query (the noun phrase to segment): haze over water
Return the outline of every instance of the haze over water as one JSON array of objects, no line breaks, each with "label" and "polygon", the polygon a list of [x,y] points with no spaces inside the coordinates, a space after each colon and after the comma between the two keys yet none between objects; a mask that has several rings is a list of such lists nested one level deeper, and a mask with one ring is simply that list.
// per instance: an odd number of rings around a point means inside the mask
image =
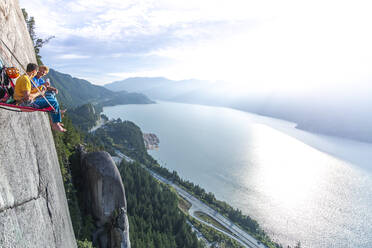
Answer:
[{"label": "haze over water", "polygon": [[[160,149],[150,152],[161,165],[178,172],[180,176],[193,182],[214,193],[218,199],[224,200],[257,220],[270,236],[284,245],[293,245],[300,240],[303,247],[313,247],[318,248],[331,247],[338,248],[349,247],[368,248],[372,247],[372,179],[371,168],[366,161],[372,161],[372,145],[313,134],[294,129],[294,124],[276,119],[260,116],[226,108],[165,102],[150,105],[124,105],[104,108],[104,112],[108,117],[134,121],[145,132],[154,132],[160,139]],[[332,156],[322,151],[330,151]],[[306,142],[318,148],[310,147]]]}]

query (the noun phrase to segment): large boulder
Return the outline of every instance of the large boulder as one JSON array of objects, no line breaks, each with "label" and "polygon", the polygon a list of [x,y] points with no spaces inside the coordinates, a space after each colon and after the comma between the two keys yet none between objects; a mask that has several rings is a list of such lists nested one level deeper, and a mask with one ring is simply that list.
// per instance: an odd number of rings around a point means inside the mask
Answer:
[{"label": "large boulder", "polygon": [[126,211],[126,203],[125,192],[121,177],[115,164],[109,153],[103,151],[87,153],[81,148],[81,164],[82,192],[84,207],[88,213],[92,216],[95,221],[97,229],[93,236],[93,240],[95,245],[101,248],[130,248],[129,233],[129,226]]}]

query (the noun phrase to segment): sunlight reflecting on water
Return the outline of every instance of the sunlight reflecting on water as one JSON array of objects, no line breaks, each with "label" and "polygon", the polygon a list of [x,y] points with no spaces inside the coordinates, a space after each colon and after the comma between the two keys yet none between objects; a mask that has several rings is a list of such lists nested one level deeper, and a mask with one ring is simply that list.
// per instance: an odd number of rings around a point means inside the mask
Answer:
[{"label": "sunlight reflecting on water", "polygon": [[[258,216],[266,230],[276,230],[271,236],[285,243],[293,244],[294,240],[301,240],[304,247],[352,247],[355,242],[370,244],[372,239],[366,238],[366,233],[371,225],[372,216],[368,209],[368,204],[372,199],[369,187],[372,185],[371,178],[349,164],[327,154],[323,153],[296,139],[265,125],[258,124],[251,126],[254,130],[250,140],[254,145],[253,149],[249,148],[246,155],[250,163],[245,162],[245,166],[255,165],[253,169],[243,169],[240,174],[234,174],[239,180],[238,184],[245,186],[239,191],[234,191],[233,199],[240,199],[233,203],[250,213],[254,213]],[[369,247],[367,244],[359,247]]]},{"label": "sunlight reflecting on water", "polygon": [[362,156],[364,160],[369,157],[372,162],[372,155],[368,153],[372,148],[371,144],[364,144],[361,151],[356,143],[351,146],[349,141],[318,136],[298,130],[294,130],[292,123],[246,113],[225,108],[211,107],[196,105],[162,102],[152,105],[136,105],[105,108],[105,114],[111,117],[133,120],[146,132],[154,132],[160,137],[160,149],[150,153],[170,170],[176,170],[181,177],[190,180],[215,194],[217,198],[225,201],[257,220],[269,235],[284,245],[291,245],[300,240],[303,248],[372,248],[372,175],[358,164],[352,164],[320,151],[289,135],[295,133],[306,139],[316,139],[317,143],[335,147],[334,151],[349,151],[349,155]]},{"label": "sunlight reflecting on water", "polygon": [[[258,179],[254,182],[263,194],[269,197],[282,207],[284,207],[289,211],[297,207],[305,201],[309,201],[316,195],[321,186],[320,184],[322,180],[329,172],[329,168],[319,164],[315,157],[308,157],[310,147],[269,127],[262,125],[255,125],[255,131],[252,138],[256,148],[254,154],[255,158],[260,164],[254,177]],[[292,161],[303,161],[300,163],[295,163]]]}]

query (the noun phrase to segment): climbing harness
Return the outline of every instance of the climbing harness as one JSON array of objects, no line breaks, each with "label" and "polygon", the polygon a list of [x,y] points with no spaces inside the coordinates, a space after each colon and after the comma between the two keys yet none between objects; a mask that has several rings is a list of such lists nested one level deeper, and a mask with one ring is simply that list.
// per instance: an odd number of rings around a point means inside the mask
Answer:
[{"label": "climbing harness", "polygon": [[[32,112],[36,111],[49,112],[56,112],[55,108],[52,106],[48,100],[42,93],[33,80],[33,79],[29,78],[32,84],[37,90],[47,103],[48,103],[49,107],[41,109],[31,107],[19,106],[7,103],[4,103],[0,102],[0,108],[12,111],[21,112]],[[3,75],[3,71],[5,71],[7,77],[8,77],[11,87],[7,87],[12,89],[7,92],[3,95],[8,94],[8,96],[12,96],[14,91],[14,85],[12,81],[13,78],[17,78],[19,76],[19,72],[17,68],[13,67],[5,68],[4,64],[3,63],[0,58],[2,75],[1,76]],[[11,50],[2,39],[0,39],[1,41],[10,53],[18,63],[23,71],[26,73],[26,71],[24,67]],[[0,85],[0,89],[4,89],[3,85]],[[3,92],[0,92],[0,97],[2,93]],[[16,108],[14,109],[8,109],[10,108]]]}]

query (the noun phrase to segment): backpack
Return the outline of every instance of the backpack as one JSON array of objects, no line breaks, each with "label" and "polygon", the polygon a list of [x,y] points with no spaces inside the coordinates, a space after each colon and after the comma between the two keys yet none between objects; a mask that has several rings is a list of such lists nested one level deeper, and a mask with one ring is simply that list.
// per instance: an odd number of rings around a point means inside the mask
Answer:
[{"label": "backpack", "polygon": [[6,102],[9,98],[13,96],[14,92],[14,84],[12,80],[18,77],[19,75],[19,71],[17,68],[13,67],[5,67],[0,58],[0,67],[1,65],[0,72],[0,102]]}]

